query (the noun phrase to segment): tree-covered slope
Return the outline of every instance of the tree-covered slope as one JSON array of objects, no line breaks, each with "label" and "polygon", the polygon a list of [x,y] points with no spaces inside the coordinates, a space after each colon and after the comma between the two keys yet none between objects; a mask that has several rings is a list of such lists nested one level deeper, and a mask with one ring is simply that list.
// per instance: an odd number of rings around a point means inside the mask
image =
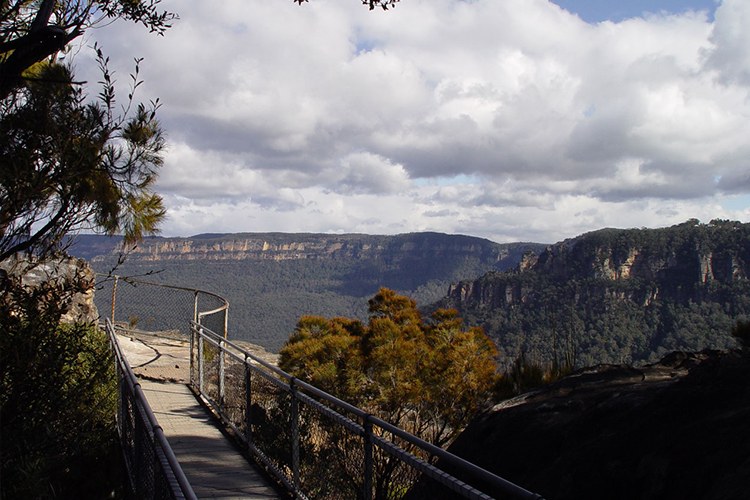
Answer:
[{"label": "tree-covered slope", "polygon": [[673,350],[721,349],[734,346],[730,331],[736,320],[750,314],[750,224],[717,220],[706,224],[691,220],[685,223],[664,229],[603,229],[552,245],[540,254],[526,256],[516,270],[508,272],[491,272],[476,280],[464,281],[451,287],[448,296],[437,305],[455,307],[470,324],[482,325],[498,345],[507,362],[522,353],[538,362],[562,364],[572,362],[579,367],[603,362],[632,363],[652,361]]}]

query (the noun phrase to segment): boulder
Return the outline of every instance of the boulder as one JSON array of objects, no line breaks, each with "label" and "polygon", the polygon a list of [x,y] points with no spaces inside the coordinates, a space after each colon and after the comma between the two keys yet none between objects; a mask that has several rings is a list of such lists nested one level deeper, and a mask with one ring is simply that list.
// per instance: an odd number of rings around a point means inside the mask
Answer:
[{"label": "boulder", "polygon": [[44,282],[55,280],[62,284],[66,282],[71,283],[75,282],[76,286],[80,291],[72,294],[65,304],[65,311],[61,319],[63,323],[86,322],[95,322],[99,320],[98,310],[94,302],[95,273],[85,260],[64,256],[40,262],[36,262],[25,259],[9,259],[0,263],[0,270],[7,276],[21,277],[21,283],[26,287],[33,288]]}]

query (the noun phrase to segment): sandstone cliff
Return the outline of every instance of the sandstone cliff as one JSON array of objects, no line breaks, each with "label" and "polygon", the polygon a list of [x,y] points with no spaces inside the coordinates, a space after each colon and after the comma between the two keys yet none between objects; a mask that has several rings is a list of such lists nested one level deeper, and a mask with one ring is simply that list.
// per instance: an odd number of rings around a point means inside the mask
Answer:
[{"label": "sandstone cliff", "polygon": [[538,255],[525,255],[513,274],[494,273],[474,281],[460,282],[451,286],[448,293],[450,298],[461,303],[473,302],[481,306],[494,307],[522,302],[539,289],[533,285],[533,277],[554,282],[567,282],[585,280],[601,284],[603,293],[630,299],[637,299],[646,306],[666,292],[681,300],[699,300],[715,286],[747,281],[750,274],[750,224],[717,221],[705,226],[691,221],[673,228],[650,230],[615,230],[607,229],[587,234],[549,246]]},{"label": "sandstone cliff", "polygon": [[[379,235],[349,234],[340,235],[330,234],[241,233],[222,235],[200,235],[187,238],[148,238],[127,252],[130,261],[152,262],[178,260],[270,260],[274,261],[297,260],[337,260],[341,259],[399,261],[405,259],[467,258],[471,257],[495,263],[502,269],[518,262],[517,248],[520,244],[501,245],[484,239],[465,236],[434,233],[415,233],[391,236]],[[102,237],[81,237],[73,249],[76,254],[89,258],[94,262],[101,262],[120,251],[117,240],[111,240],[109,247],[101,245]],[[542,245],[526,244],[526,248],[539,249]]]},{"label": "sandstone cliff", "polygon": [[0,264],[0,269],[9,275],[20,277],[23,286],[33,289],[43,282],[54,281],[76,283],[75,288],[82,291],[72,294],[66,301],[61,321],[65,323],[83,322],[88,323],[98,321],[99,317],[97,308],[94,301],[94,295],[95,275],[93,270],[84,260],[67,257],[63,257],[41,262],[32,263],[26,260],[9,259]]},{"label": "sandstone cliff", "polygon": [[[424,306],[443,297],[451,282],[480,276],[490,270],[504,270],[516,266],[524,252],[540,251],[545,245],[521,243],[501,244],[474,237],[433,233],[415,233],[403,235],[244,233],[199,235],[188,238],[148,238],[131,251],[116,272],[125,276],[144,276],[170,284],[204,289],[218,293],[230,300],[230,322],[233,338],[251,341],[272,350],[279,349],[293,331],[301,315],[316,315],[366,318],[367,302],[381,287],[388,287],[410,296]],[[70,253],[89,259],[98,271],[107,272],[118,262],[120,240],[97,236],[78,236]]]},{"label": "sandstone cliff", "polygon": [[447,297],[438,305],[455,307],[472,322],[483,325],[507,355],[513,357],[525,351],[552,362],[562,355],[577,358],[577,365],[601,362],[640,362],[652,360],[672,349],[728,348],[734,344],[727,334],[736,320],[750,313],[750,224],[728,221],[714,221],[705,225],[693,220],[663,229],[600,230],[552,245],[537,255],[527,254],[511,272],[491,272],[475,280],[467,280],[450,285]]}]

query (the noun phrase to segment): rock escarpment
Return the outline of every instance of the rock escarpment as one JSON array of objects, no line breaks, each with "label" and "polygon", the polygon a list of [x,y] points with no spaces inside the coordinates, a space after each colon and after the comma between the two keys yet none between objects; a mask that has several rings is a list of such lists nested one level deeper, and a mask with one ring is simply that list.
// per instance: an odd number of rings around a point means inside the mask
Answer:
[{"label": "rock escarpment", "polygon": [[[128,250],[129,261],[153,262],[181,260],[255,260],[270,261],[305,260],[374,260],[387,262],[396,265],[402,260],[472,258],[495,263],[500,270],[516,264],[522,252],[528,250],[540,250],[544,245],[532,244],[498,244],[481,238],[435,233],[416,233],[388,236],[384,235],[342,234],[241,233],[222,235],[200,235],[187,238],[147,238],[133,248]],[[76,254],[90,259],[94,262],[100,262],[119,251],[118,240],[111,240],[109,247],[102,245],[103,237],[88,236],[80,237],[74,248]]]},{"label": "rock escarpment", "polygon": [[750,273],[750,225],[732,222],[713,222],[707,226],[692,222],[670,228],[649,230],[615,230],[607,229],[587,234],[549,246],[539,254],[529,254],[523,257],[515,272],[507,274],[495,273],[474,281],[467,281],[452,285],[448,293],[450,298],[461,303],[473,302],[480,306],[493,306],[524,302],[535,290],[533,277],[556,283],[586,280],[603,286],[604,292],[630,299],[636,298],[636,294],[623,294],[625,288],[643,292],[642,301],[645,306],[664,293],[683,300],[700,300],[713,286],[748,280]]},{"label": "rock escarpment", "polygon": [[32,263],[26,260],[10,259],[0,264],[3,272],[10,276],[20,278],[22,286],[33,289],[44,282],[55,281],[59,282],[62,287],[64,282],[71,283],[71,290],[79,290],[75,293],[64,293],[62,298],[66,299],[64,306],[64,313],[60,320],[65,323],[83,322],[88,323],[98,321],[99,317],[97,308],[94,301],[95,273],[85,260],[69,257],[61,257],[42,262],[36,262]]},{"label": "rock escarpment", "polygon": [[713,221],[706,225],[692,221],[665,229],[600,230],[552,245],[537,255],[523,256],[518,267],[509,272],[491,272],[475,280],[464,281],[451,285],[447,297],[438,305],[456,308],[473,323],[482,325],[511,359],[524,351],[548,362],[574,357],[578,366],[602,362],[650,362],[675,349],[729,348],[734,345],[728,333],[734,322],[750,313],[750,224],[728,221]]},{"label": "rock escarpment", "polygon": [[[545,245],[521,243],[501,244],[474,237],[433,233],[415,233],[389,236],[316,234],[244,233],[200,235],[189,238],[147,238],[128,254],[126,260],[114,272],[122,276],[148,276],[148,280],[213,291],[227,298],[231,305],[230,324],[235,339],[244,339],[274,350],[280,348],[293,331],[299,318],[306,314],[366,318],[368,299],[384,286],[410,296],[423,306],[442,298],[451,282],[480,276],[490,270],[502,270],[514,267],[525,252],[542,250]],[[119,240],[98,236],[81,235],[70,249],[73,254],[90,260],[95,269],[105,273],[117,264],[120,250]]]}]

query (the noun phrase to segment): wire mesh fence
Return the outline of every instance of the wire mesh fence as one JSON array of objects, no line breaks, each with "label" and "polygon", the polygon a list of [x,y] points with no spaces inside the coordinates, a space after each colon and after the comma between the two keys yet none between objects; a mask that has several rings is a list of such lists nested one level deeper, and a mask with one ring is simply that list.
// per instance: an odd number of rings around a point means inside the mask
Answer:
[{"label": "wire mesh fence", "polygon": [[109,318],[114,324],[133,330],[140,330],[189,338],[190,321],[198,321],[215,332],[226,334],[228,302],[220,296],[205,291],[116,276],[98,275],[95,296],[95,303],[102,318]]},{"label": "wire mesh fence", "polygon": [[107,320],[106,327],[114,353],[119,386],[118,411],[116,419],[126,469],[129,482],[129,491],[134,498],[165,499],[192,499],[196,497],[161,430],[148,403],[140,390],[138,382],[123,355],[118,343],[112,323]]},{"label": "wire mesh fence", "polygon": [[[489,498],[516,498],[541,499],[538,495],[496,476],[291,376],[227,340],[227,302],[219,296],[197,290],[135,280],[114,278],[102,280],[97,291],[97,305],[101,316],[108,316],[125,328],[146,330],[171,335],[188,336],[190,341],[190,383],[228,426],[257,461],[295,496],[301,498],[348,499]],[[138,411],[131,410],[131,403],[123,400],[122,406],[128,410],[123,416],[123,445],[129,453],[139,454],[143,440],[138,433]],[[137,473],[143,477],[141,487],[156,492],[165,481],[155,467]],[[152,455],[139,458],[144,463],[157,463],[169,454],[154,447]]]},{"label": "wire mesh fence", "polygon": [[[537,495],[462,460],[457,457],[285,373],[197,323],[193,323],[191,343],[195,349],[192,374],[192,382],[254,456],[294,494],[301,498],[350,499],[471,498],[542,498]],[[441,468],[440,463],[461,471],[462,480]],[[467,481],[470,476],[483,490]]]}]

